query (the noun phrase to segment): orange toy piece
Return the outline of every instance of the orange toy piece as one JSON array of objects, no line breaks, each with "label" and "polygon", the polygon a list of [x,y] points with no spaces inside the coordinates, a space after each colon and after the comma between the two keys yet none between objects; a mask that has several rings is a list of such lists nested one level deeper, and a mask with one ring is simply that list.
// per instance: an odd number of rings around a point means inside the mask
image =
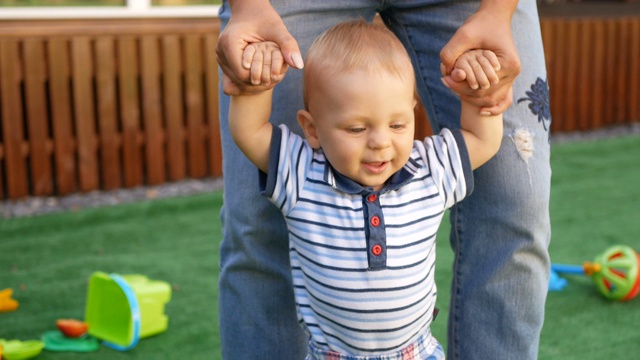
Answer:
[{"label": "orange toy piece", "polygon": [[0,312],[4,312],[15,311],[19,307],[19,303],[15,300],[11,298],[13,291],[11,288],[6,288],[8,289],[0,290]]},{"label": "orange toy piece", "polygon": [[82,336],[87,332],[88,328],[88,324],[82,321],[73,319],[60,319],[55,323],[59,331],[65,336],[69,338],[78,338]]}]

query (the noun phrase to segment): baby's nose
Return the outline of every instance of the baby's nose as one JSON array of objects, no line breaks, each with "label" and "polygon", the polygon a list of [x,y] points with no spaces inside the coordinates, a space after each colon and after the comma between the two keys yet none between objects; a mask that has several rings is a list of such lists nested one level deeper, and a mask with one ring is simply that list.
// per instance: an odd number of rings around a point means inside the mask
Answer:
[{"label": "baby's nose", "polygon": [[369,147],[372,149],[383,149],[389,146],[391,142],[390,143],[390,138],[388,134],[386,132],[382,131],[373,131],[375,132],[371,132],[371,134],[369,138]]}]

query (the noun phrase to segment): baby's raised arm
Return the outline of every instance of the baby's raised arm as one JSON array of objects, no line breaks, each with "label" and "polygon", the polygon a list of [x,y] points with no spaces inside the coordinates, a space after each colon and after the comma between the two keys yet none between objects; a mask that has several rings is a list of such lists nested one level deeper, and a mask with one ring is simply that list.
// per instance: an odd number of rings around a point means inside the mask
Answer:
[{"label": "baby's raised arm", "polygon": [[[269,154],[273,128],[269,120],[271,113],[272,89],[256,94],[231,96],[229,112],[229,129],[236,144],[249,160],[253,162],[263,172],[268,172]],[[267,84],[273,81],[275,75],[276,82],[282,79],[277,76],[281,73],[282,67],[287,66],[284,62],[282,54],[276,43],[272,42],[252,43],[246,47],[242,59],[242,63],[245,68],[249,69],[252,83],[257,84]]]},{"label": "baby's raised arm", "polygon": [[[461,130],[464,137],[473,169],[475,169],[488,161],[496,154],[500,147],[503,133],[503,119],[502,114],[494,115],[480,113],[480,108],[461,98]],[[500,81],[497,72],[500,68],[500,64],[495,54],[488,50],[471,50],[460,56],[456,62],[454,72],[458,72],[459,79],[466,79],[470,87],[475,89],[480,88],[486,89]],[[512,98],[512,89],[507,96]]]},{"label": "baby's raised arm", "polygon": [[499,82],[499,78],[496,72],[500,70],[500,63],[495,53],[489,50],[483,50],[478,49],[468,51],[463,54],[457,59],[451,76],[460,80],[466,80],[472,89],[477,89],[479,88],[486,89]]}]

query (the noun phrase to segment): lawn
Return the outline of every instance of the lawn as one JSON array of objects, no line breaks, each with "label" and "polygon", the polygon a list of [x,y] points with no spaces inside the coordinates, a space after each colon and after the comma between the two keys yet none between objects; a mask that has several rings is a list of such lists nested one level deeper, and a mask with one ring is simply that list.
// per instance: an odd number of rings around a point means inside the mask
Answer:
[{"label": "lawn", "polygon": [[[168,282],[173,288],[172,298],[165,308],[171,322],[166,333],[142,340],[135,349],[123,354],[102,346],[96,353],[82,354],[44,352],[36,359],[220,359],[217,313],[218,246],[221,236],[219,210],[222,203],[221,191],[180,198],[156,200],[102,208],[24,218],[0,220],[0,289],[11,287],[21,307],[16,312],[0,313],[0,338],[27,340],[39,338],[43,332],[53,329],[57,318],[83,318],[88,278],[96,270],[126,274],[137,273]],[[550,250],[553,262],[579,265],[613,244],[627,244],[639,249],[640,209],[640,136],[553,145],[552,156],[553,173],[551,213],[553,228],[553,238]],[[604,299],[586,277],[571,276],[567,289],[549,294],[539,359],[630,359],[640,352],[640,298],[624,303],[611,302]],[[452,256],[446,236],[448,229],[445,222],[440,232],[437,279],[439,288],[438,306],[443,310],[433,326],[434,334],[445,342],[446,317]]]},{"label": "lawn", "polygon": [[127,353],[119,353],[105,347],[92,354],[78,354],[45,352],[37,359],[220,359],[216,309],[217,297],[218,247],[221,236],[219,217],[221,192],[175,199],[151,201],[98,209],[0,221],[0,289],[10,287],[14,289],[14,297],[21,303],[17,312],[0,313],[0,338],[27,340],[39,338],[42,333],[55,328],[55,321],[59,318],[83,319],[88,279],[94,271],[116,272],[123,274],[144,274],[150,278],[168,282],[173,288],[172,298],[165,309],[170,321],[167,333],[141,341],[136,349]]}]

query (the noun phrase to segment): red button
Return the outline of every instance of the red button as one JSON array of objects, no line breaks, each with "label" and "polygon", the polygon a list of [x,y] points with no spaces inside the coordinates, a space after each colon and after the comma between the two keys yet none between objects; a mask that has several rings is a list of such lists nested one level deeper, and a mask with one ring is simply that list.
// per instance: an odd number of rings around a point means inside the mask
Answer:
[{"label": "red button", "polygon": [[374,245],[371,250],[372,254],[376,256],[379,256],[382,252],[382,247],[379,245]]},{"label": "red button", "polygon": [[369,202],[373,202],[376,201],[377,197],[377,195],[375,194],[370,194],[367,198],[367,199]]},{"label": "red button", "polygon": [[376,227],[380,225],[380,218],[378,216],[374,215],[370,220],[371,226],[372,224],[375,228]]}]

